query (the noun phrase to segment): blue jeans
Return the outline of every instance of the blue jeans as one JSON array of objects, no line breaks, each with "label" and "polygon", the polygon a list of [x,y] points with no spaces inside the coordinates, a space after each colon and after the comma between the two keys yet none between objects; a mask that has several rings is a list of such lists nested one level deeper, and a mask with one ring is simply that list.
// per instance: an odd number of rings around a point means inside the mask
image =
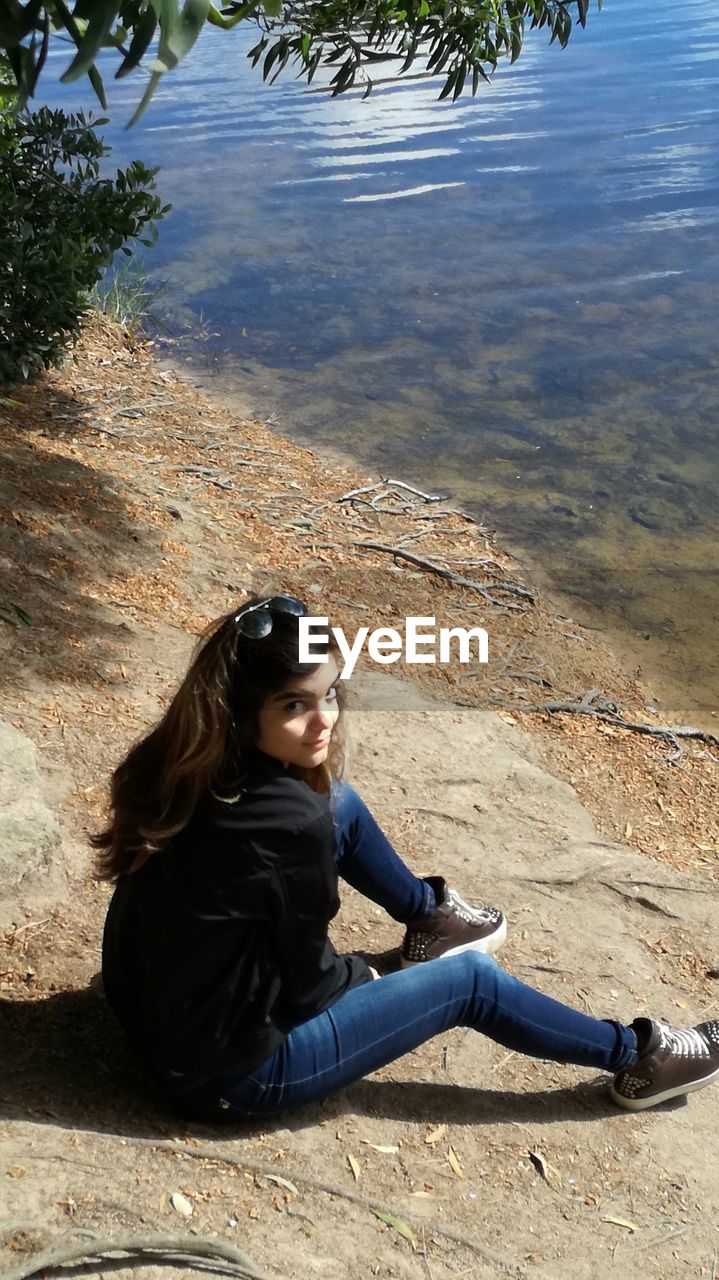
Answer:
[{"label": "blue jeans", "polygon": [[[411,1051],[439,1033],[461,1026],[480,1031],[509,1049],[540,1058],[617,1072],[637,1062],[637,1042],[634,1030],[618,1022],[595,1019],[542,994],[506,973],[494,960],[478,952],[469,951],[390,974],[346,993],[327,1011],[294,1028],[279,1049],[251,1073],[237,1077],[226,1075],[191,1086],[179,1081],[169,1091],[174,1104],[187,1113],[205,1119],[230,1119],[274,1115],[321,1099]],[[333,793],[338,869],[343,878],[402,922],[435,910],[431,888],[404,865],[353,788],[344,783]]]},{"label": "blue jeans", "polygon": [[356,790],[347,783],[333,783],[331,801],[335,824],[335,855],[339,873],[344,880],[366,897],[382,907],[392,918],[403,923],[433,913],[437,907],[431,886],[413,874],[400,858]]}]

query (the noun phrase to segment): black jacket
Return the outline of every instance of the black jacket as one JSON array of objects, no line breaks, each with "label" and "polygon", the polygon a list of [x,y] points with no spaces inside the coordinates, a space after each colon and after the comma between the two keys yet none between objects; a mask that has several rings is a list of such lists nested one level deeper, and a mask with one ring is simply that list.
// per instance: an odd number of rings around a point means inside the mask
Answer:
[{"label": "black jacket", "polygon": [[118,880],[108,911],[103,939],[103,977],[106,993],[127,1035],[149,1065],[163,1075],[171,1070],[198,1078],[226,1072],[249,1072],[277,1049],[292,1028],[328,1008],[349,989],[372,979],[367,964],[357,956],[338,956],[326,935],[329,922],[339,909],[332,817],[328,801],[259,751],[231,804],[208,796],[186,828],[137,871]]}]

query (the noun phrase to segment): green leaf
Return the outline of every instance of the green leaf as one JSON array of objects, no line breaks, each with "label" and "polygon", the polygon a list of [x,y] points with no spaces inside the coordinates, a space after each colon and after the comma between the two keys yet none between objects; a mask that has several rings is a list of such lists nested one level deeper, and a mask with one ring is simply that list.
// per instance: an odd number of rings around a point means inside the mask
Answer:
[{"label": "green leaf", "polygon": [[103,110],[107,110],[108,106],[104,88],[104,84],[101,76],[97,68],[93,66],[88,70],[88,77]]},{"label": "green leaf", "polygon": [[457,100],[460,96],[464,87],[466,76],[466,65],[462,64],[458,70],[458,72],[453,91],[453,101]]},{"label": "green leaf", "polygon": [[32,626],[32,619],[24,609],[15,603],[13,603],[12,608],[19,620],[25,625],[29,627]]},{"label": "green leaf", "polygon": [[396,1232],[411,1243],[413,1250],[417,1248],[417,1241],[413,1231],[409,1223],[405,1220],[396,1216],[390,1212],[374,1209],[371,1211],[378,1219],[394,1229]]},{"label": "green leaf", "polygon": [[70,66],[61,77],[61,82],[68,83],[73,81],[90,70],[118,15],[118,0],[96,0],[92,7],[86,31],[80,42],[77,53]]},{"label": "green leaf", "polygon": [[151,43],[157,28],[157,16],[152,9],[148,7],[135,28],[134,34],[127,53],[121,65],[116,74],[116,79],[123,78],[138,65]]},{"label": "green leaf", "polygon": [[246,55],[251,62],[252,67],[254,68],[262,55],[269,42],[268,37],[264,35],[261,40]]},{"label": "green leaf", "polygon": [[224,30],[230,30],[245,18],[253,14],[260,6],[261,0],[249,0],[243,5],[239,5],[230,16],[218,11],[214,5],[210,6],[208,17],[209,23]]},{"label": "green leaf", "polygon": [[439,100],[446,98],[454,91],[462,73],[462,67],[455,67],[450,72],[444,86],[439,95]]},{"label": "green leaf", "polygon": [[200,35],[208,18],[211,0],[186,0],[179,16],[173,5],[162,4],[160,17],[161,37],[158,55],[161,61],[170,69],[177,65],[193,47]]},{"label": "green leaf", "polygon": [[270,72],[275,62],[281,54],[281,43],[278,41],[269,51],[264,59],[262,75],[263,75],[263,80],[267,80]]},{"label": "green leaf", "polygon": [[140,119],[150,102],[157,86],[162,77],[162,73],[158,72],[153,72],[141,100],[131,118],[125,128],[126,130],[130,128]]}]

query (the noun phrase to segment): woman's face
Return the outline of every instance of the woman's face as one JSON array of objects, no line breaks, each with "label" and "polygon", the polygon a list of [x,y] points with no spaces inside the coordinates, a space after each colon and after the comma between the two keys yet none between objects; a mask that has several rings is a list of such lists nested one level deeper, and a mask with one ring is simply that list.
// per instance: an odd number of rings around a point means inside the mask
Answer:
[{"label": "woman's face", "polygon": [[293,765],[306,769],[317,766],[326,760],[333,730],[339,715],[336,687],[340,670],[331,654],[328,662],[319,666],[312,675],[292,678],[280,692],[269,697],[259,712],[259,730],[256,745],[263,752],[287,765]]}]

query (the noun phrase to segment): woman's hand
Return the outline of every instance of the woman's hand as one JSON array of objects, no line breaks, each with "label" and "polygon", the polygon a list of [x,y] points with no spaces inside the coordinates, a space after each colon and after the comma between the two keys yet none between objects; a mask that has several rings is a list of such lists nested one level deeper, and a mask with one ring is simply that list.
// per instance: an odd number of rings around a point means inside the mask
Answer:
[{"label": "woman's hand", "polygon": [[373,979],[379,979],[380,976],[377,970],[371,966],[368,967]]}]

